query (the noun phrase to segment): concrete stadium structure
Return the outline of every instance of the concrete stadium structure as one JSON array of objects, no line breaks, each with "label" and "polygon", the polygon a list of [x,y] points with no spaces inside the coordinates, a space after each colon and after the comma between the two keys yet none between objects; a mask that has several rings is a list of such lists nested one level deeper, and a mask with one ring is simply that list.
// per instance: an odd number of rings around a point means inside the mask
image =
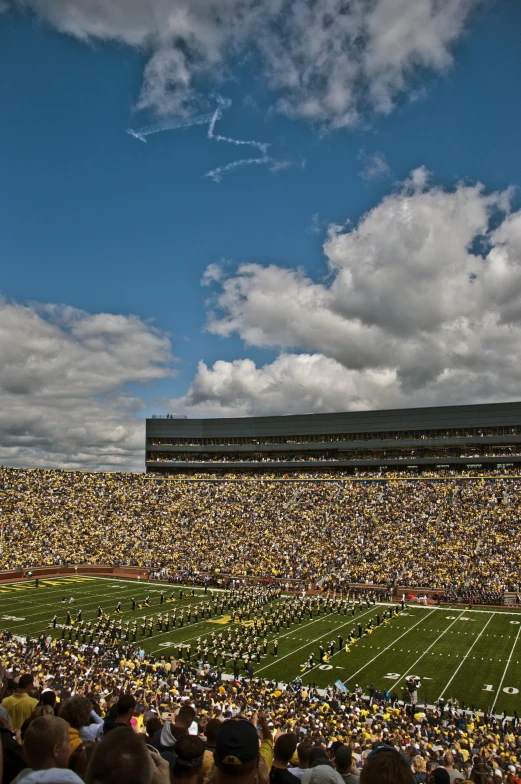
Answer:
[{"label": "concrete stadium structure", "polygon": [[394,471],[415,466],[420,474],[423,467],[506,466],[521,462],[521,402],[322,414],[214,419],[193,419],[171,416],[157,416],[146,420],[146,471],[155,473],[198,472],[263,471],[287,473],[307,471],[363,471],[387,468]]}]

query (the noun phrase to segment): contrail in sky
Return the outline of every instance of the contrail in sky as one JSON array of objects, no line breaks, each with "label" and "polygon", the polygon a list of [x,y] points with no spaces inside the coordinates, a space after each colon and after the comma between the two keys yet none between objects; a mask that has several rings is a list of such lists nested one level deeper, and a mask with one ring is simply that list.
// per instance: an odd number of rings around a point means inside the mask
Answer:
[{"label": "contrail in sky", "polygon": [[128,134],[141,141],[146,143],[145,137],[159,132],[193,126],[194,125],[204,125],[210,123],[214,115],[213,113],[200,115],[189,119],[168,118],[159,122],[141,128],[137,130],[130,128],[126,131]]},{"label": "contrail in sky", "polygon": [[242,159],[231,163],[225,166],[214,169],[208,172],[205,176],[209,177],[217,183],[221,181],[221,176],[226,172],[244,166],[254,164],[262,164],[269,163],[271,160],[267,153],[270,144],[253,141],[238,140],[220,135],[214,133],[215,125],[217,121],[221,119],[223,111],[231,106],[231,100],[217,96],[218,105],[211,119],[208,130],[208,138],[218,141],[233,144],[237,146],[248,145],[257,148],[262,153],[262,157]]},{"label": "contrail in sky", "polygon": [[200,115],[188,119],[168,118],[151,125],[145,126],[136,130],[131,128],[127,129],[128,134],[145,143],[147,136],[160,132],[199,125],[208,125],[208,131],[207,135],[210,140],[232,144],[238,146],[249,146],[258,149],[262,155],[260,157],[240,159],[229,164],[209,171],[205,176],[209,177],[215,182],[220,182],[223,174],[240,167],[255,164],[266,164],[272,160],[268,155],[269,144],[256,141],[239,140],[214,133],[216,123],[222,118],[223,112],[231,106],[231,100],[215,95],[218,104],[214,112]]}]

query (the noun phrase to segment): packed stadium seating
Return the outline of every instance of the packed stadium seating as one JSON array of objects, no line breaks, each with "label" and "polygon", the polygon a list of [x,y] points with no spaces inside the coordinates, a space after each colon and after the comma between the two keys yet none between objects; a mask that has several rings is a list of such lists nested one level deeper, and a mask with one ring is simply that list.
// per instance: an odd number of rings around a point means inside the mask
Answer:
[{"label": "packed stadium seating", "polygon": [[[428,775],[431,783],[465,781],[518,783],[521,770],[521,731],[517,715],[508,720],[485,715],[442,701],[427,709],[399,703],[397,694],[374,691],[365,696],[359,687],[351,693],[330,688],[324,694],[298,680],[286,687],[260,679],[221,681],[219,671],[192,669],[176,659],[146,657],[136,649],[120,646],[118,660],[109,667],[100,650],[43,637],[23,641],[5,633],[0,635],[3,663],[0,732],[4,756],[4,784],[14,781],[43,782],[105,782],[159,784],[191,780],[195,784],[219,784],[227,770],[220,767],[229,730],[224,721],[239,716],[252,721],[253,727],[233,725],[254,739],[253,754],[261,753],[263,761],[256,780],[260,784],[278,780],[269,770],[283,761],[283,749],[290,748],[288,759],[294,773],[305,782],[315,766],[329,764],[319,757],[324,754],[341,775],[336,780],[332,766],[320,781],[354,782],[360,772],[360,784],[382,781],[424,782]],[[388,760],[401,760],[402,777],[371,778],[371,750],[385,745]],[[233,779],[238,782],[250,782],[245,762]],[[15,709],[12,695],[17,689],[20,698]],[[153,748],[145,754],[145,739]],[[140,778],[135,770],[141,761],[142,770]],[[15,741],[22,731],[23,745]],[[259,726],[259,742],[255,735],[255,726]],[[202,740],[190,738],[189,730]]]},{"label": "packed stadium seating", "polygon": [[349,582],[389,585],[398,582],[405,585],[438,588],[455,593],[472,590],[498,595],[505,590],[517,591],[521,581],[521,549],[513,530],[520,511],[520,479],[499,479],[493,474],[479,481],[449,477],[444,481],[409,480],[380,482],[344,481],[309,481],[309,475],[285,482],[262,477],[240,481],[159,481],[144,475],[67,472],[1,468],[0,485],[3,491],[2,514],[5,546],[0,561],[1,568],[32,567],[67,563],[120,564],[167,569],[187,575],[216,572],[297,580],[306,586],[326,579],[331,587]]},{"label": "packed stadium seating", "polygon": [[[1,468],[3,543],[0,565],[3,569],[72,563],[137,565],[173,579],[223,573],[292,580],[297,587],[339,591],[352,582],[429,586],[466,601],[500,602],[504,589],[518,591],[521,580],[521,551],[515,529],[520,510],[521,478],[514,467],[504,479],[495,470],[477,480],[449,470],[421,479],[398,472],[360,473],[358,482],[333,474],[292,476],[291,481],[226,475],[217,482],[192,475],[184,481],[170,481],[148,475],[87,473]],[[521,729],[516,713],[509,721],[442,702],[420,709],[403,704],[395,692],[363,695],[361,688],[349,693],[330,686],[325,693],[299,681],[284,686],[265,680],[223,680],[217,667],[195,667],[173,656],[155,658],[126,643],[109,648],[41,635],[37,640],[0,632],[1,678],[0,737],[4,754],[4,782],[52,780],[38,777],[43,757],[34,752],[35,737],[41,753],[45,738],[55,740],[44,765],[62,768],[56,781],[110,782],[110,760],[117,761],[123,731],[126,752],[147,763],[143,739],[162,750],[163,758],[143,767],[144,784],[188,784],[182,764],[190,768],[193,784],[220,784],[222,771],[214,765],[212,751],[224,720],[240,715],[260,725],[266,761],[260,766],[257,784],[267,784],[273,757],[271,734],[290,733],[281,746],[299,743],[299,756],[292,761],[298,776],[305,776],[312,748],[324,748],[346,784],[369,782],[370,751],[382,744],[402,752],[403,782],[473,781],[482,784],[521,782]],[[200,744],[193,749],[207,749],[206,761],[176,763],[158,740],[172,732],[175,738],[185,737],[193,716]],[[22,724],[20,705],[10,697],[17,691],[26,710]],[[120,766],[117,781],[132,782]],[[182,742],[176,747],[180,759],[185,752]],[[69,745],[59,734],[69,732]],[[20,728],[24,744],[17,743]],[[334,757],[338,746],[346,751]]]},{"label": "packed stadium seating", "polygon": [[443,460],[454,458],[468,458],[478,460],[485,458],[489,459],[493,457],[517,457],[521,454],[517,448],[484,445],[476,448],[463,447],[422,449],[420,454],[418,449],[408,449],[362,450],[326,452],[322,451],[311,452],[269,453],[242,452],[225,454],[212,452],[206,453],[202,452],[181,454],[172,452],[154,452],[151,456],[155,462],[185,462],[210,463],[219,462],[223,463],[252,462],[270,463],[285,462],[329,462],[371,460],[410,460],[420,456],[425,458]]}]

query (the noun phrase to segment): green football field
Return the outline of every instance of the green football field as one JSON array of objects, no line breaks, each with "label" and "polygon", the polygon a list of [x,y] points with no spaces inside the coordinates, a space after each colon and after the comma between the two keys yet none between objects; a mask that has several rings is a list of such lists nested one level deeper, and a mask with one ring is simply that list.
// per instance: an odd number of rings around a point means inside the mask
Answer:
[{"label": "green football field", "polygon": [[[318,664],[319,644],[326,645],[341,634],[345,639],[350,630],[377,616],[378,606],[356,612],[355,617],[334,614],[322,615],[293,625],[269,636],[268,652],[259,663],[253,662],[255,676],[286,682],[301,676],[305,682],[324,687],[338,679],[352,690],[358,683],[366,694],[371,682],[380,690],[396,690],[401,697],[406,675],[420,676],[422,686],[418,693],[419,703],[433,704],[441,695],[447,700],[454,698],[481,711],[493,709],[496,714],[521,709],[521,613],[513,609],[471,610],[410,606],[387,625],[376,628],[372,634],[355,642],[348,653],[335,647],[335,653],[328,664]],[[133,580],[80,577],[45,579],[37,590],[33,582],[0,585],[0,627],[20,636],[36,636],[44,632],[61,636],[61,629],[49,629],[52,616],[58,614],[58,624],[65,623],[67,609],[71,609],[72,618],[81,607],[85,622],[96,618],[98,605],[113,616],[117,602],[122,601],[123,621],[135,616],[137,620],[146,612],[147,616],[202,601],[206,598],[201,588],[196,588],[196,596],[178,599],[180,587],[156,583],[139,583]],[[138,635],[138,645],[156,656],[177,654],[177,644],[191,642],[193,661],[197,638],[224,631],[232,621],[228,615],[194,623],[161,634],[155,625],[153,637]],[[150,595],[150,609],[131,611],[132,596],[139,602]],[[176,603],[160,605],[161,591],[168,597],[175,590]],[[316,666],[310,671],[302,670],[312,652],[315,657]],[[278,657],[273,657],[271,641],[276,637],[279,643]],[[75,596],[75,605],[60,603],[63,596]]]}]

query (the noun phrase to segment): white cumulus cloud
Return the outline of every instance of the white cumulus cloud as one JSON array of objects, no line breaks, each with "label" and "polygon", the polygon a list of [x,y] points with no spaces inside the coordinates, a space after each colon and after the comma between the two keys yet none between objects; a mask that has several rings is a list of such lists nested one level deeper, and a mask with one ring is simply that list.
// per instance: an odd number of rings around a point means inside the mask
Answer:
[{"label": "white cumulus cloud", "polygon": [[141,385],[173,375],[171,348],[169,338],[137,317],[102,313],[92,314],[62,305],[25,305],[0,299],[0,465],[71,468],[94,470],[144,470],[144,422],[136,418],[144,406],[143,401],[128,386]]},{"label": "white cumulus cloud", "polygon": [[282,353],[272,363],[258,368],[251,359],[241,359],[230,362],[219,360],[210,369],[204,362],[200,362],[195,378],[186,397],[173,401],[163,400],[163,405],[168,408],[181,406],[193,416],[213,416],[217,417],[326,412],[374,408],[374,403],[383,393],[391,390],[395,377],[391,371],[371,371],[364,373],[349,370],[335,360],[319,354],[290,354]]},{"label": "white cumulus cloud", "polygon": [[266,80],[275,93],[277,108],[287,114],[338,127],[349,126],[357,122],[361,105],[386,113],[392,109],[398,94],[406,89],[414,72],[425,68],[442,71],[451,65],[453,45],[463,33],[471,11],[482,0],[220,0],[216,2],[205,0],[116,0],[105,2],[92,0],[10,0],[14,6],[31,9],[57,29],[83,40],[104,40],[121,42],[149,53],[139,103],[140,108],[151,108],[163,114],[184,112],[194,104],[197,83],[204,79],[219,81],[231,75],[232,62],[245,53],[253,53],[260,59]]},{"label": "white cumulus cloud", "polygon": [[220,275],[208,321],[208,331],[223,337],[238,335],[247,346],[267,347],[281,352],[274,361],[258,368],[252,361],[218,362],[210,368],[201,363],[187,396],[175,405],[195,412],[282,413],[292,411],[318,411],[459,403],[519,398],[521,370],[521,211],[512,211],[512,190],[489,193],[480,183],[461,183],[449,190],[430,183],[427,170],[417,168],[399,190],[388,195],[354,225],[330,226],[324,245],[328,275],[318,283],[302,270],[243,262],[235,271]]}]

